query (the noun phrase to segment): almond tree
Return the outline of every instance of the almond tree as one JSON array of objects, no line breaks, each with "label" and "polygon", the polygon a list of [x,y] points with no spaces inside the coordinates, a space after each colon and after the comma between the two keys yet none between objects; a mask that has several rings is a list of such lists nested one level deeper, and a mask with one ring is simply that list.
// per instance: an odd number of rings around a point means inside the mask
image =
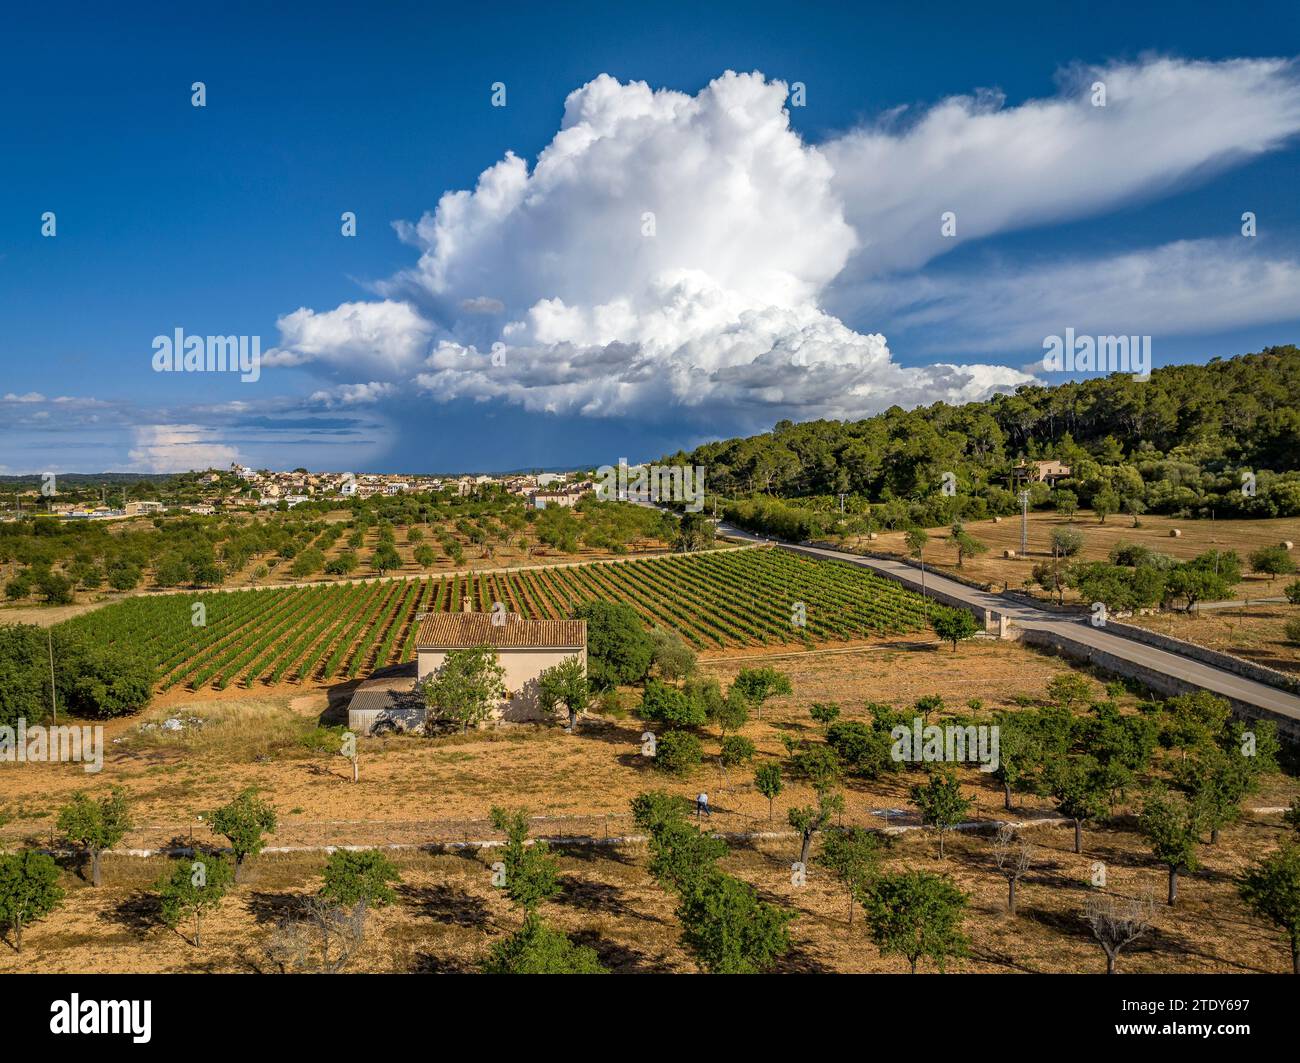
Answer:
[{"label": "almond tree", "polygon": [[460,725],[463,733],[487,719],[493,708],[505,698],[504,670],[495,651],[490,646],[449,652],[440,668],[425,678],[420,687],[427,707],[430,720],[451,722]]},{"label": "almond tree", "polygon": [[1094,757],[1080,754],[1049,761],[1046,773],[1047,789],[1055,801],[1060,814],[1073,821],[1075,836],[1074,853],[1082,853],[1082,827],[1085,822],[1102,817],[1108,810],[1109,785],[1104,773]]},{"label": "almond tree", "polygon": [[277,820],[274,808],[257,798],[257,790],[250,787],[241,792],[233,801],[211,813],[208,818],[210,829],[215,833],[226,837],[232,848],[235,860],[234,871],[234,883],[241,883],[245,863],[248,858],[261,852],[265,845],[264,833],[275,831]]},{"label": "almond tree", "polygon": [[948,877],[921,871],[904,871],[883,876],[875,880],[862,898],[873,940],[882,955],[902,955],[908,960],[911,972],[915,975],[918,962],[924,957],[931,959],[942,973],[948,958],[966,955],[968,940],[961,929],[968,898]]},{"label": "almond tree", "polygon": [[1114,974],[1117,958],[1124,949],[1146,935],[1151,929],[1151,903],[1127,899],[1119,899],[1109,895],[1096,897],[1090,900],[1084,912],[1084,919],[1106,954],[1107,964],[1107,974]]},{"label": "almond tree", "polygon": [[98,887],[101,883],[101,857],[103,852],[117,844],[131,828],[127,807],[125,790],[115,786],[110,793],[96,802],[81,792],[74,793],[70,804],[61,809],[58,819],[58,829],[73,843],[80,846],[90,858],[92,871],[92,885]]},{"label": "almond tree", "polygon": [[818,790],[818,805],[791,808],[788,812],[788,822],[801,835],[801,850],[799,860],[806,866],[808,861],[814,835],[828,824],[833,816],[844,808],[844,800],[841,794],[827,790]]},{"label": "almond tree", "polygon": [[769,800],[769,823],[773,816],[773,800],[783,791],[783,781],[780,765],[773,760],[762,764],[756,770],[754,780],[755,786],[759,793]]},{"label": "almond tree", "polygon": [[568,731],[573,732],[576,726],[578,715],[587,708],[590,698],[589,688],[584,666],[578,656],[570,656],[540,674],[538,681],[538,695],[540,704],[550,714],[559,705],[564,705],[568,713]]},{"label": "almond tree", "polygon": [[826,834],[818,862],[827,868],[846,890],[849,904],[848,928],[852,928],[854,909],[878,869],[880,851],[882,844],[880,837],[862,828],[852,827],[831,830]]},{"label": "almond tree", "polygon": [[223,857],[206,855],[200,858],[178,861],[170,874],[165,874],[155,885],[160,901],[160,911],[163,922],[172,929],[178,929],[183,919],[193,916],[194,924],[194,938],[191,944],[201,949],[201,916],[204,911],[215,908],[227,892],[237,873]]},{"label": "almond tree", "polygon": [[1007,881],[1008,887],[1007,910],[1010,914],[1016,914],[1016,894],[1018,882],[1028,871],[1032,862],[1034,848],[1030,843],[1023,839],[1017,830],[1009,825],[1005,824],[999,828],[994,843],[994,859],[999,871]]},{"label": "almond tree", "polygon": [[54,911],[63,899],[64,892],[59,883],[59,869],[51,857],[33,850],[26,850],[16,853],[0,853],[0,928],[12,931],[15,950],[21,954],[24,927]]},{"label": "almond tree", "polygon": [[1300,845],[1286,842],[1280,850],[1254,864],[1238,881],[1238,890],[1242,899],[1257,914],[1271,921],[1286,933],[1289,939],[1294,974],[1300,975]]},{"label": "almond tree", "polygon": [[1139,820],[1139,830],[1147,839],[1156,858],[1168,867],[1168,905],[1176,904],[1179,869],[1195,870],[1197,866],[1196,849],[1199,839],[1200,824],[1196,808],[1187,802],[1176,798],[1163,788],[1153,787],[1146,796]]},{"label": "almond tree", "polygon": [[923,824],[937,828],[939,839],[939,858],[944,859],[944,838],[947,831],[960,822],[968,813],[974,801],[962,795],[960,784],[955,774],[949,770],[931,772],[928,783],[912,785],[910,793],[911,799],[918,807]]}]

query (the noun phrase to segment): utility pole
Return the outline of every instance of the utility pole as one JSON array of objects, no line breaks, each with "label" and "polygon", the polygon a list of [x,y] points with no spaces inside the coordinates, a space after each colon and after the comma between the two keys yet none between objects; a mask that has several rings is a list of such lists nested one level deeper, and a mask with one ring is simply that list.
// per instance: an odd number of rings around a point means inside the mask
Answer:
[{"label": "utility pole", "polygon": [[1027,553],[1027,516],[1030,494],[1028,489],[1023,489],[1020,494],[1019,499],[1021,503],[1022,511],[1021,536],[1021,554],[1023,558]]},{"label": "utility pole", "polygon": [[839,505],[841,516],[843,516],[845,511],[845,494],[841,492],[838,496],[839,500]]}]

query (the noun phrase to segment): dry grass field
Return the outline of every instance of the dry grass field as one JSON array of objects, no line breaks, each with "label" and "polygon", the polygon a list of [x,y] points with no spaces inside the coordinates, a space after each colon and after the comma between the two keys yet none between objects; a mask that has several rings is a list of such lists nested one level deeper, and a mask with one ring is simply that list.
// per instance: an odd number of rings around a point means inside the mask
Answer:
[{"label": "dry grass field", "polygon": [[[1028,556],[1002,557],[1005,550],[1020,552],[1021,524],[1019,517],[967,522],[966,531],[989,547],[987,554],[968,560],[958,569],[948,527],[929,529],[931,539],[924,554],[927,566],[987,584],[997,590],[1024,588],[1035,564],[1051,558],[1050,535],[1057,527],[1072,526],[1083,534],[1084,546],[1080,556],[1085,560],[1105,560],[1113,547],[1121,543],[1140,544],[1177,558],[1187,559],[1214,549],[1237,551],[1245,564],[1250,552],[1286,541],[1300,543],[1300,518],[1218,521],[1177,519],[1155,515],[1142,515],[1140,527],[1134,528],[1130,517],[1112,514],[1103,525],[1088,511],[1080,511],[1072,521],[1051,513],[1038,512],[1028,515]],[[1247,572],[1235,595],[1240,599],[1279,596],[1286,579],[1273,580]],[[903,531],[884,531],[874,542],[844,540],[846,549],[868,548],[873,552],[907,556]],[[1182,532],[1180,538],[1169,535],[1174,528]],[[1047,597],[1042,588],[1033,588],[1036,594]],[[1300,564],[1300,547],[1296,547],[1296,560]],[[1066,591],[1067,602],[1074,592]]]},{"label": "dry grass field", "polygon": [[1267,603],[1223,609],[1207,609],[1190,614],[1166,613],[1136,617],[1130,621],[1148,629],[1241,657],[1261,665],[1287,672],[1300,673],[1300,646],[1286,639],[1284,628],[1287,622],[1300,617],[1300,606],[1283,603]]},{"label": "dry grass field", "polygon": [[[628,800],[643,789],[663,787],[688,796],[707,788],[717,831],[767,831],[768,803],[752,789],[749,770],[706,764],[686,778],[663,777],[639,753],[641,723],[632,715],[591,718],[575,737],[551,727],[517,726],[437,739],[398,737],[361,741],[361,782],[352,784],[344,760],[311,745],[340,691],[296,689],[255,698],[176,695],[160,699],[143,720],[113,721],[107,728],[110,752],[99,777],[71,765],[0,765],[0,804],[10,817],[0,834],[6,844],[48,842],[57,809],[75,789],[127,788],[138,828],[126,841],[139,847],[215,840],[196,818],[248,785],[259,786],[281,815],[271,846],[408,844],[493,837],[485,821],[492,804],[524,805],[540,817],[536,833],[616,835],[629,831]],[[1108,864],[1110,892],[1155,900],[1154,934],[1119,962],[1123,971],[1285,971],[1290,960],[1277,935],[1241,908],[1231,878],[1245,863],[1274,847],[1282,827],[1279,815],[1249,813],[1202,854],[1202,870],[1184,876],[1179,907],[1163,906],[1165,871],[1151,859],[1129,820],[1086,832],[1084,855],[1073,855],[1070,828],[1042,825],[1029,831],[1038,849],[1015,918],[1003,913],[1005,885],[992,868],[989,840],[973,832],[950,840],[941,864],[933,836],[917,830],[895,838],[886,863],[947,871],[972,896],[966,924],[972,955],[951,967],[964,972],[1104,970],[1103,956],[1080,922],[1092,860]],[[205,926],[202,950],[156,922],[147,888],[168,866],[165,858],[106,857],[104,886],[92,890],[69,857],[63,876],[69,899],[56,914],[28,930],[22,957],[0,945],[0,971],[249,971],[273,969],[264,951],[277,919],[320,883],[321,852],[264,853]],[[1037,698],[1066,662],[1013,644],[978,640],[953,653],[933,642],[881,643],[755,658],[738,652],[701,663],[726,683],[739,667],[768,662],[790,675],[794,694],[767,703],[744,730],[764,756],[780,756],[782,735],[815,732],[807,710],[812,701],[839,700],[847,718],[863,718],[869,699],[903,705],[937,692],[953,711],[989,713]],[[489,883],[490,850],[437,855],[410,849],[392,851],[404,877],[397,905],[371,914],[370,933],[348,969],[378,971],[472,970],[496,938],[517,928],[519,917]],[[615,971],[694,971],[696,965],[682,948],[671,899],[649,878],[643,845],[583,846],[558,843],[565,890],[543,910],[548,920],[594,948]],[[798,911],[786,971],[901,971],[905,964],[880,957],[864,933],[860,911],[850,931],[846,897],[815,865],[805,887],[791,885],[789,864],[798,854],[793,836],[736,841],[722,866]],[[875,782],[849,781],[843,821],[868,825],[913,823],[906,773]],[[978,821],[1003,817],[1001,789],[977,771],[961,777]],[[1278,775],[1246,803],[1253,808],[1284,805],[1300,792],[1296,779]],[[207,721],[176,737],[138,727],[170,716]],[[812,796],[803,784],[790,784],[776,802],[775,829],[782,830],[785,810]],[[1015,815],[1047,814],[1047,801],[1029,798]],[[715,733],[705,739],[706,755],[718,749]]]}]

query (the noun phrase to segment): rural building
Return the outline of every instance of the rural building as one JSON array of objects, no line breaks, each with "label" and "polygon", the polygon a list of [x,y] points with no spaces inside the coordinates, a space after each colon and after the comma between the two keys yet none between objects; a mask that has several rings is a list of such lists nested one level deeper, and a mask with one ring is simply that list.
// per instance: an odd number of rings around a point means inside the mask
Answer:
[{"label": "rural building", "polygon": [[536,510],[540,510],[551,507],[562,507],[573,508],[582,497],[583,492],[571,489],[562,491],[533,491],[529,497],[529,505]]},{"label": "rural building", "polygon": [[454,613],[432,612],[422,619],[416,638],[416,661],[390,677],[373,679],[358,686],[349,705],[349,728],[356,734],[370,734],[376,729],[406,730],[423,722],[425,709],[417,685],[440,668],[450,652],[485,646],[493,647],[505,672],[506,697],[497,707],[494,718],[513,722],[542,719],[544,715],[538,703],[538,679],[542,672],[575,655],[586,665],[586,620],[527,620],[518,614],[473,612],[466,610]]},{"label": "rural building", "polygon": [[133,501],[127,503],[125,511],[126,515],[133,516],[160,513],[164,512],[164,507],[163,503],[155,501]]},{"label": "rural building", "polygon": [[1058,479],[1069,477],[1071,473],[1070,467],[1061,463],[1058,459],[1034,461],[1017,465],[1013,470],[1013,474],[1019,479],[1027,479],[1031,482],[1040,482],[1053,483]]}]

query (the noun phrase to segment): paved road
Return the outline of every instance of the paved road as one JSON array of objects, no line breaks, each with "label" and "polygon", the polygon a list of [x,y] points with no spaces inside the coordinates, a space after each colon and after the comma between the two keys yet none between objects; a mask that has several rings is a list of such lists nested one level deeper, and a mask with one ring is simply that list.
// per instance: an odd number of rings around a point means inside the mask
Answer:
[{"label": "paved road", "polygon": [[[1063,616],[998,594],[977,590],[928,570],[924,575],[927,589],[940,591],[974,607],[988,609],[1008,617],[1016,625],[1024,629],[1059,633],[1078,643],[1228,697],[1300,721],[1300,697],[1174,653],[1147,646],[1108,629],[1093,627],[1086,617]],[[921,586],[921,573],[916,567],[897,561],[871,558],[827,548],[797,545],[761,537],[722,523],[718,531],[731,538],[761,542],[765,541],[794,552],[855,564],[881,572],[919,591]]]}]

